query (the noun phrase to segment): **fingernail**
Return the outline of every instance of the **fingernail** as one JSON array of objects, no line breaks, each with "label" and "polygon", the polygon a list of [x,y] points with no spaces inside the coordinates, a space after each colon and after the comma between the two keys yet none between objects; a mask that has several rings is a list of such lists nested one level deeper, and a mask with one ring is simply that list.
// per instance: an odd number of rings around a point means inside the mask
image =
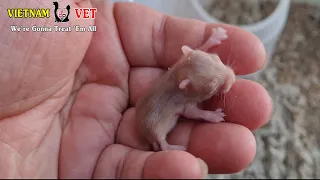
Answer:
[{"label": "fingernail", "polygon": [[208,167],[207,164],[202,160],[203,159],[197,158],[199,162],[200,167],[202,171],[202,179],[206,179],[206,178],[208,174]]}]

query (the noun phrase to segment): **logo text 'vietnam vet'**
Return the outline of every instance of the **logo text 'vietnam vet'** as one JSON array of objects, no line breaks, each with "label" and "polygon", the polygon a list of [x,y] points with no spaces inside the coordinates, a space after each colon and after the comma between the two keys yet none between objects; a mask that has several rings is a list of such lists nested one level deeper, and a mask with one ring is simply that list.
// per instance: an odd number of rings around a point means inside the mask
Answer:
[{"label": "logo text 'vietnam vet'", "polygon": [[50,9],[41,9],[23,8],[10,8],[12,9],[7,9],[8,16],[11,18],[49,18],[50,16]]},{"label": "logo text 'vietnam vet'", "polygon": [[85,19],[95,19],[95,13],[97,12],[97,8],[75,8],[75,13],[77,18],[80,19],[80,18]]}]

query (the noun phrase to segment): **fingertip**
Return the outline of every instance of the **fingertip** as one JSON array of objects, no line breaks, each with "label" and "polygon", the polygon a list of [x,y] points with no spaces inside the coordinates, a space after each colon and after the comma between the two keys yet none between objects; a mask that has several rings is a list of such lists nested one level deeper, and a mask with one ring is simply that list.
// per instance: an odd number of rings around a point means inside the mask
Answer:
[{"label": "fingertip", "polygon": [[270,121],[273,109],[273,102],[271,97],[268,91],[260,84],[256,82],[252,81],[253,85],[256,87],[256,91],[259,92],[259,96],[257,96],[257,102],[260,102],[260,107],[264,109],[262,111],[261,109],[261,114],[255,114],[257,119],[260,117],[261,120],[260,123],[255,126],[257,128],[253,128],[250,130],[255,130],[253,129],[259,128],[266,124]]},{"label": "fingertip", "polygon": [[188,178],[195,179],[204,178],[207,174],[206,166],[204,162],[200,163],[199,159],[195,157],[189,153],[184,151],[161,151],[152,154],[148,157],[144,165],[143,178],[147,178],[168,179],[166,178],[175,179],[177,178],[182,179]]},{"label": "fingertip", "polygon": [[225,120],[228,122],[239,124],[244,126],[251,130],[259,129],[269,121],[272,114],[273,107],[272,103],[272,99],[267,90],[260,84],[256,82],[250,80],[242,79],[237,79],[233,86],[227,94],[226,97],[214,96],[210,101],[206,102],[206,106],[210,109],[215,109],[221,106],[226,114]]},{"label": "fingertip", "polygon": [[[253,61],[257,63],[251,63],[254,65],[252,66],[248,66],[248,73],[242,73],[243,75],[245,74],[249,74],[254,73],[264,68],[267,62],[267,53],[264,45],[260,38],[253,33],[248,31],[245,32],[250,36],[252,44],[248,43],[248,49],[252,51],[251,57]],[[241,75],[240,73],[239,75]]]},{"label": "fingertip", "polygon": [[[242,110],[246,117],[252,121],[245,126],[250,129],[253,130],[260,128],[264,125],[269,122],[273,107],[272,103],[272,99],[267,90],[260,84],[256,82],[244,79],[240,79],[236,81],[238,81],[238,85],[242,86],[242,91],[246,93],[243,97],[243,100],[248,102],[248,104],[243,103],[243,105],[246,105]],[[239,110],[238,117],[240,116],[241,112],[241,108],[237,110]],[[231,118],[234,119],[240,119],[235,116]],[[238,89],[240,92],[240,86]],[[247,107],[249,109],[243,109]],[[232,98],[229,100],[232,101]],[[241,102],[240,105],[238,106],[241,106]]]},{"label": "fingertip", "polygon": [[[250,166],[251,163],[253,162],[256,155],[256,140],[253,133],[247,128],[243,126],[239,126],[239,131],[240,129],[244,132],[240,133],[243,135],[241,140],[238,140],[241,142],[242,139],[243,145],[242,147],[241,145],[234,149],[239,152],[234,154],[239,154],[235,157],[241,157],[241,153],[243,158],[235,159],[233,168],[231,169],[230,170],[231,173],[236,173],[240,172]],[[230,167],[232,166],[230,163]]]},{"label": "fingertip", "polygon": [[193,130],[189,145],[190,152],[196,156],[206,161],[209,168],[209,174],[215,174],[236,173],[241,171],[249,166],[252,162],[255,156],[256,152],[256,143],[255,138],[253,134],[250,130],[243,126],[235,124],[223,123],[219,124],[200,124]]}]

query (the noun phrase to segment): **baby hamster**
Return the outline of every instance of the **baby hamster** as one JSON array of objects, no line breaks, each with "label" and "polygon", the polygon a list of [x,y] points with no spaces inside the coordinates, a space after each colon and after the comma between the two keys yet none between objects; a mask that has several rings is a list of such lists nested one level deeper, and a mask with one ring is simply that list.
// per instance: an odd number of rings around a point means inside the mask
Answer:
[{"label": "baby hamster", "polygon": [[202,110],[198,106],[198,104],[210,98],[217,93],[227,93],[235,81],[235,75],[232,69],[228,66],[224,65],[217,54],[212,54],[205,52],[210,48],[219,44],[228,37],[225,29],[219,27],[212,29],[212,34],[204,44],[195,50],[185,45],[181,48],[183,54],[179,61],[172,66],[148,93],[137,102],[136,107],[136,119],[138,122],[139,131],[142,135],[152,146],[154,151],[169,150],[186,150],[186,147],[178,145],[169,145],[166,139],[167,134],[174,128],[180,116],[190,119],[200,119],[208,122],[217,123],[223,121],[225,115],[220,108],[213,111]]}]

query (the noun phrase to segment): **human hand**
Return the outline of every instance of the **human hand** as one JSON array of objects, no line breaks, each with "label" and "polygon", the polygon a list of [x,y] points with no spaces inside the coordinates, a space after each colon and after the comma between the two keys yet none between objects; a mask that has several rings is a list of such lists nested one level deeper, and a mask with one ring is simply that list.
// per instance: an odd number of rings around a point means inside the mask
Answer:
[{"label": "human hand", "polygon": [[[134,126],[134,107],[128,108],[128,103],[133,104],[147,91],[153,80],[165,72],[164,68],[171,66],[181,56],[181,46],[186,44],[195,47],[201,43],[209,33],[211,27],[218,26],[198,21],[169,17],[137,4],[119,3],[113,6],[105,1],[94,0],[90,1],[72,1],[71,9],[77,6],[84,7],[98,7],[96,21],[76,19],[72,13],[68,25],[88,26],[94,23],[97,27],[97,32],[49,32],[41,33],[27,32],[18,34],[10,32],[10,25],[15,24],[28,25],[32,24],[52,26],[54,22],[53,17],[45,20],[27,19],[10,19],[3,13],[1,14],[0,55],[0,178],[201,178],[206,167],[200,168],[197,157],[203,159],[208,165],[209,173],[234,173],[246,168],[253,160],[256,149],[255,139],[250,130],[255,130],[267,123],[272,107],[270,97],[264,88],[257,83],[241,79],[237,80],[225,101],[226,122],[217,124],[199,123],[192,121],[180,123],[168,137],[169,143],[186,145],[188,152],[180,151],[157,152],[147,151],[137,138]],[[263,46],[257,38],[246,31],[227,25],[220,25],[227,29],[228,39],[211,51],[217,52],[223,61],[233,64],[237,74],[251,73],[263,67],[266,59]],[[52,8],[52,1],[45,0],[41,6],[35,1],[29,1],[28,6],[24,1],[13,0],[0,2],[1,7],[47,7]],[[206,105],[214,110],[225,102],[217,97]],[[70,2],[59,0],[60,6],[65,6]]]}]

